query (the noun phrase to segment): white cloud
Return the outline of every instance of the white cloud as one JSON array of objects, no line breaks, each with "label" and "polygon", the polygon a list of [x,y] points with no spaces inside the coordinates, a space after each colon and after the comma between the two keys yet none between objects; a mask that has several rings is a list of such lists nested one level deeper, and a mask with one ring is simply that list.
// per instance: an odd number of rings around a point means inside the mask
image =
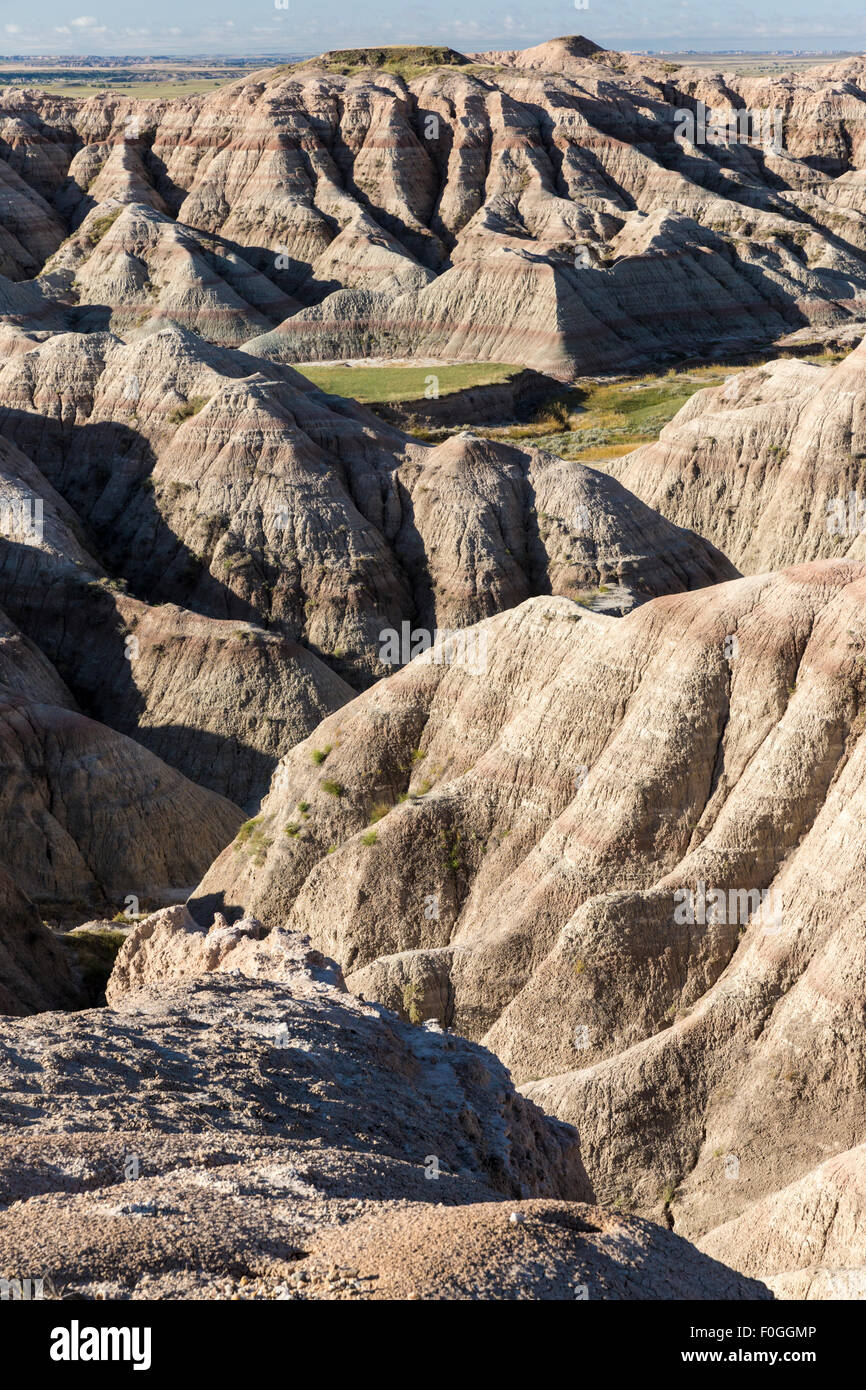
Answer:
[{"label": "white cloud", "polygon": [[6,33],[13,35],[21,33],[21,27],[15,24],[6,24],[4,27]]},{"label": "white cloud", "polygon": [[95,17],[82,16],[74,19],[70,22],[72,26],[78,28],[93,28],[97,23]]}]

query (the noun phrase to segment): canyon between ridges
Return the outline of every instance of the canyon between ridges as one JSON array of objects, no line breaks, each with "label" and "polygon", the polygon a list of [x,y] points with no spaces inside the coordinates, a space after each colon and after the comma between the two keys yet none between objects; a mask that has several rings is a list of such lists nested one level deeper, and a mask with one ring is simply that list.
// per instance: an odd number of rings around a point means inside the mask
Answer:
[{"label": "canyon between ridges", "polygon": [[[362,50],[248,74],[201,96],[74,98],[13,86],[0,89],[0,1282],[39,1276],[58,1299],[848,1300],[866,1298],[866,58],[743,78],[608,51],[579,36],[496,53],[415,48],[399,61]],[[780,147],[737,141],[697,143],[677,135],[684,111],[730,107],[781,112]],[[650,424],[581,428],[594,390],[646,399]],[[382,394],[367,406],[352,398],[352,372],[382,372]],[[433,390],[383,389],[417,364]]]}]

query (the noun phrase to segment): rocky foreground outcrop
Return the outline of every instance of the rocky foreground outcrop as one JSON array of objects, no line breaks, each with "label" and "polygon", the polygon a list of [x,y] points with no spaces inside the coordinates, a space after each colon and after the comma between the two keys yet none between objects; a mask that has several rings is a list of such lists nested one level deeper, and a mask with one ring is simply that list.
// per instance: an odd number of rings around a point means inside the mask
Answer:
[{"label": "rocky foreground outcrop", "polygon": [[605,465],[634,493],[677,524],[692,527],[720,547],[745,574],[821,558],[866,559],[866,339],[836,365],[823,367],[785,357],[731,376],[723,385],[697,392],[661,432],[659,439]]},{"label": "rocky foreground outcrop", "polygon": [[[0,92],[0,273],[15,280],[40,280],[16,321],[142,334],[173,320],[220,344],[249,343],[258,354],[282,361],[413,354],[525,363],[563,376],[766,341],[811,324],[818,333],[864,320],[863,60],[767,79],[703,73],[604,50],[577,36],[519,52],[445,57],[420,50],[413,80],[369,66],[370,54],[350,53],[257,73],[202,97],[144,101],[101,95],[80,101],[17,88]],[[698,110],[727,123],[731,113],[754,113],[742,137],[705,139]]]},{"label": "rocky foreground outcrop", "polygon": [[[484,1049],[459,1037],[416,1027],[346,993],[337,969],[294,934],[276,932],[263,939],[256,922],[234,930],[218,922],[207,936],[174,911],[142,923],[124,947],[111,990],[114,1008],[9,1022],[0,1045],[3,1132],[0,1145],[0,1276],[24,1279],[36,1271],[59,1297],[340,1299],[412,1298],[640,1298],[767,1299],[770,1293],[652,1223],[585,1204],[588,1192],[575,1133],[516,1094],[502,1065]],[[175,937],[189,947],[188,972],[161,973]],[[137,989],[127,967],[144,953],[151,982]]]},{"label": "rocky foreground outcrop", "polygon": [[483,676],[447,659],[419,660],[337,713],[283,761],[260,815],[218,859],[190,902],[196,916],[252,912],[268,926],[292,925],[341,962],[351,988],[416,1018],[435,1018],[491,1045],[537,1102],[579,1128],[586,1171],[601,1202],[623,1201],[697,1239],[747,1213],[866,1135],[862,845],[866,756],[861,618],[866,592],[866,568],[849,562],[822,562],[651,602],[622,620],[584,612],[564,599],[536,599],[486,622],[488,666]]}]

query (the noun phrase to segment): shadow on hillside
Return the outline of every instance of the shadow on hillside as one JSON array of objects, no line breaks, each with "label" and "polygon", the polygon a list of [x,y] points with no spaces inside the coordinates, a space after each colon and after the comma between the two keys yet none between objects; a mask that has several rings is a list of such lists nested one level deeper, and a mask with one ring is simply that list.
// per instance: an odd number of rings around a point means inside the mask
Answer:
[{"label": "shadow on hillside", "polygon": [[264,623],[256,609],[206,570],[206,557],[196,555],[165,521],[157,505],[151,476],[157,461],[146,439],[129,425],[111,422],[71,425],[18,409],[0,409],[0,433],[36,463],[42,473],[71,507],[93,541],[87,547],[111,574],[126,580],[130,593],[148,603],[172,602],[207,616]]},{"label": "shadow on hillside", "polygon": [[[171,603],[208,617],[267,625],[267,620],[249,603],[208,572],[205,557],[196,556],[163,519],[148,483],[156,460],[146,441],[128,426],[108,423],[63,427],[59,422],[18,410],[0,411],[0,432],[37,463],[42,473],[76,513],[72,533],[109,574],[122,578],[99,581],[94,573],[85,569],[58,582],[56,563],[34,548],[6,539],[0,587],[0,601],[23,632],[51,659],[85,713],[135,739],[195,781],[242,804],[257,800],[266,786],[274,760],[247,745],[237,745],[230,758],[229,739],[190,728],[145,729],[138,726],[145,705],[125,653],[125,634],[117,605],[122,590],[150,605]],[[229,760],[244,768],[238,775],[227,772]]]},{"label": "shadow on hillside", "polygon": [[[127,656],[127,640],[136,630],[124,624],[118,593],[82,573],[81,577],[69,576],[58,582],[47,564],[41,574],[30,558],[42,552],[7,540],[0,549],[0,606],[53,664],[84,714],[134,740],[190,779],[253,813],[267,789],[278,759],[230,735],[211,732],[186,723],[149,726],[143,722],[147,700],[135,680],[134,663]],[[170,634],[156,661],[172,662],[172,648],[197,639]],[[153,649],[136,659],[146,660]]]}]

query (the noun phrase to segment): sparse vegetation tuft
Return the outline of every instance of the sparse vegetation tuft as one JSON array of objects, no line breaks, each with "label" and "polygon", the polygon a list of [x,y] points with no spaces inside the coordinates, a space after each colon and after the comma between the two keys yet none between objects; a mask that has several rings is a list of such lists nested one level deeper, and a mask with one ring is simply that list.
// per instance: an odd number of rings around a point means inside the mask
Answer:
[{"label": "sparse vegetation tuft", "polygon": [[200,412],[208,402],[209,397],[195,396],[190,398],[183,404],[169,414],[168,421],[173,424],[179,424]]},{"label": "sparse vegetation tuft", "polygon": [[94,220],[90,225],[87,231],[86,238],[88,244],[91,248],[96,246],[117,219],[122,211],[122,207],[118,207],[113,211]]},{"label": "sparse vegetation tuft", "polygon": [[246,821],[240,828],[234,842],[235,851],[247,854],[252,864],[257,867],[263,862],[268,849],[273,841],[266,835],[262,827],[262,818],[258,817]]},{"label": "sparse vegetation tuft", "polygon": [[417,1025],[421,1023],[423,1019],[421,1004],[423,994],[419,986],[413,982],[409,982],[404,987],[402,996],[403,1008],[410,1022]]}]

